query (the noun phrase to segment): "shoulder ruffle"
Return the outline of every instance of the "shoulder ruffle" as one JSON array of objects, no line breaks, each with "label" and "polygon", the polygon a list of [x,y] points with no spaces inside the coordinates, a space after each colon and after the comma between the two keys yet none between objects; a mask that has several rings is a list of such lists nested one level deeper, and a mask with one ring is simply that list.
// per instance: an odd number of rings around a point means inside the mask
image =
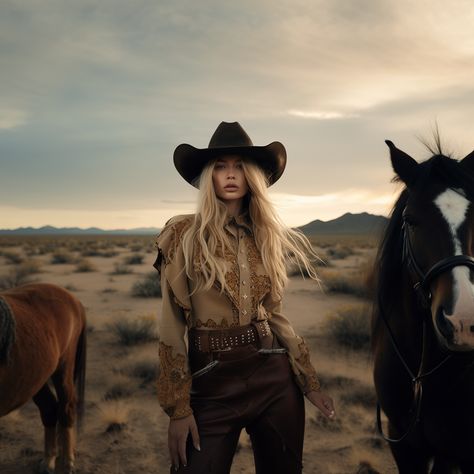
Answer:
[{"label": "shoulder ruffle", "polygon": [[192,224],[194,220],[194,214],[190,214],[188,215],[181,215],[175,216],[168,221],[155,240],[155,246],[158,252],[156,259],[153,265],[160,273],[161,270],[161,265],[163,261],[166,264],[172,261],[184,233]]}]

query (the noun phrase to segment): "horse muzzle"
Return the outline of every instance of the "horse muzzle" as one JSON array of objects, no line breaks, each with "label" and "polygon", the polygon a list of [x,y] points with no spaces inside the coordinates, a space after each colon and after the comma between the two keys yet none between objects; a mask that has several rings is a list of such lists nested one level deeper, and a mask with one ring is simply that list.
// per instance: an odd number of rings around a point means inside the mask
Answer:
[{"label": "horse muzzle", "polygon": [[474,351],[474,310],[471,318],[466,315],[447,315],[443,307],[438,307],[434,320],[436,331],[443,345],[451,351],[459,352]]}]

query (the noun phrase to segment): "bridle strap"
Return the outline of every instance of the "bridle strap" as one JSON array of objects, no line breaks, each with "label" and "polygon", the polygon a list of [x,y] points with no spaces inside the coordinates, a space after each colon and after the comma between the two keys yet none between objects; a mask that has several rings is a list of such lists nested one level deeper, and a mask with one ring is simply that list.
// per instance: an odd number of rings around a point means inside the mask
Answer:
[{"label": "bridle strap", "polygon": [[474,258],[466,255],[457,255],[455,256],[446,258],[438,262],[430,268],[422,280],[421,285],[424,289],[427,289],[432,280],[436,279],[439,275],[448,271],[455,267],[460,266],[465,266],[473,270],[474,270]]}]

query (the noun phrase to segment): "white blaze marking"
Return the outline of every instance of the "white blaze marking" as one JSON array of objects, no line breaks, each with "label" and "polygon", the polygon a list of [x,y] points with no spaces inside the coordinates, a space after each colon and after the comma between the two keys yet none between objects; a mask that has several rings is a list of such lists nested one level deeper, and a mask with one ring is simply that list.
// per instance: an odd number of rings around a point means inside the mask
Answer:
[{"label": "white blaze marking", "polygon": [[[457,232],[466,218],[469,202],[464,196],[450,189],[448,189],[439,195],[434,201],[449,226],[454,245],[455,255],[463,255],[462,248]],[[474,287],[471,283],[469,277],[469,268],[464,266],[459,266],[452,269],[454,279],[453,294],[454,302],[452,314],[457,316],[471,318],[473,317],[474,298]]]}]

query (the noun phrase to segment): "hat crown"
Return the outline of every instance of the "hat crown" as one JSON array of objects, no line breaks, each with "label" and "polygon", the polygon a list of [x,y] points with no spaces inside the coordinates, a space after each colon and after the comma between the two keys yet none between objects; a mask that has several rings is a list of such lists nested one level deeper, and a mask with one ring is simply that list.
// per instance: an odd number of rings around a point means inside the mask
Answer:
[{"label": "hat crown", "polygon": [[253,142],[245,131],[238,122],[221,122],[215,131],[210,140],[208,148],[242,147],[246,147],[253,146]]}]

